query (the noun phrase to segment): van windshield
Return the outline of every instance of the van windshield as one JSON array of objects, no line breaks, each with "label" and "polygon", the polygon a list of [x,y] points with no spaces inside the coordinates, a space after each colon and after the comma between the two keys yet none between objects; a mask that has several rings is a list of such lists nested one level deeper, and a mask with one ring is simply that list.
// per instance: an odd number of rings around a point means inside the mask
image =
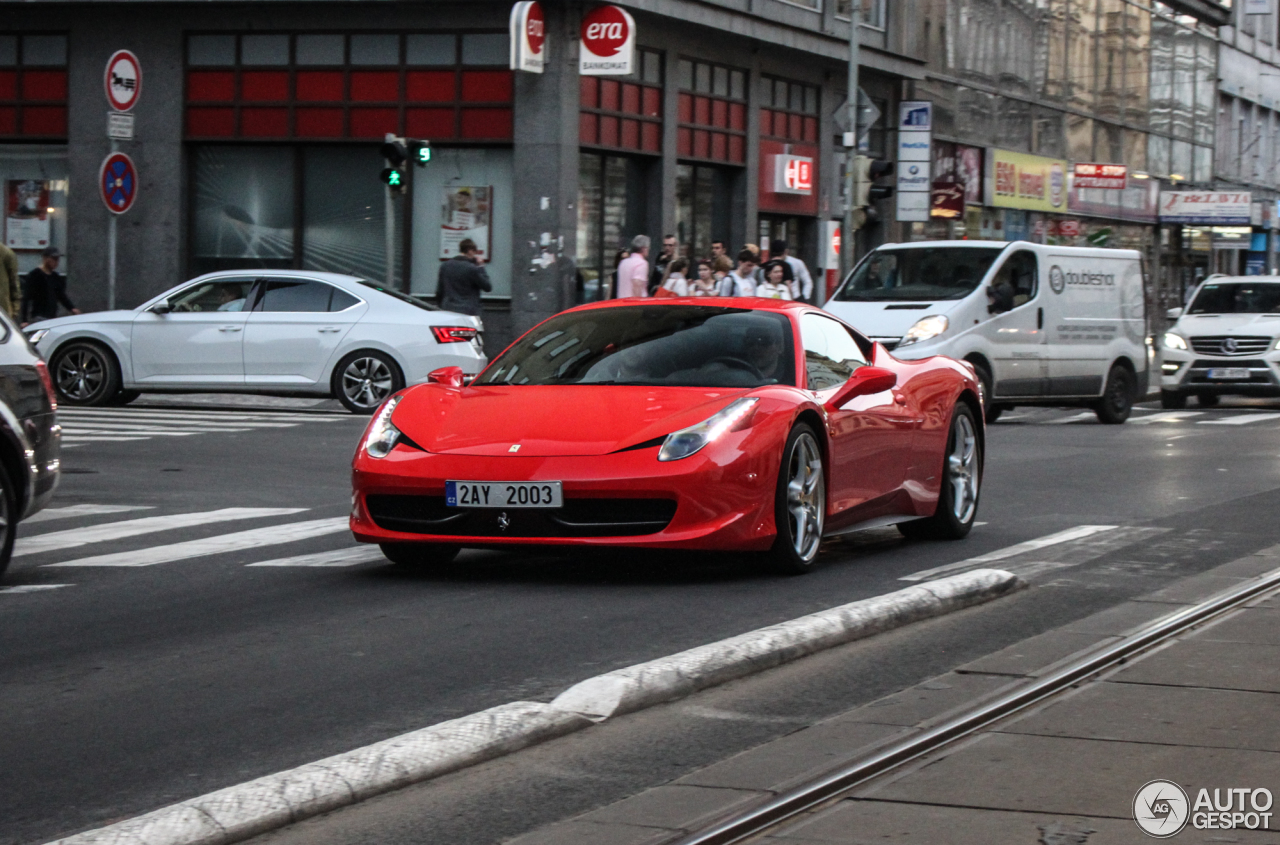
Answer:
[{"label": "van windshield", "polygon": [[1272,313],[1280,313],[1280,284],[1263,282],[1251,283],[1205,283],[1188,308],[1189,314],[1220,314],[1243,313],[1253,314]]},{"label": "van windshield", "polygon": [[1003,248],[952,247],[948,248],[915,248],[875,251],[862,262],[834,298],[838,301],[899,301],[954,300],[963,298],[977,287]]}]

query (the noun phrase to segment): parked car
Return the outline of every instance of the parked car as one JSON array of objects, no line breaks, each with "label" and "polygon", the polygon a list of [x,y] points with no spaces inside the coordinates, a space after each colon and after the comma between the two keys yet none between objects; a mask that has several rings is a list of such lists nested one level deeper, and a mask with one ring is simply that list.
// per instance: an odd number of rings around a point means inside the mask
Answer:
[{"label": "parked car", "polygon": [[614,300],[565,311],[530,329],[469,384],[456,367],[435,372],[430,382],[393,395],[373,419],[354,458],[352,531],[358,541],[378,543],[390,561],[410,566],[446,563],[464,546],[539,545],[725,550],[768,553],[784,571],[805,572],[814,567],[823,537],[893,523],[911,537],[961,538],[969,532],[976,514],[981,480],[984,430],[976,380],[969,365],[938,356],[919,362],[903,362],[832,316],[805,304],[756,298],[696,299]]},{"label": "parked car", "polygon": [[60,477],[60,429],[55,418],[56,396],[48,368],[43,360],[25,340],[17,326],[0,313],[0,533],[0,575],[8,567],[19,522],[41,510],[52,496]]},{"label": "parked car", "polygon": [[1161,402],[1165,409],[1185,408],[1188,396],[1195,396],[1199,405],[1214,406],[1222,395],[1280,397],[1280,277],[1264,276],[1229,277],[1216,275],[1199,284],[1185,309],[1171,309],[1167,316],[1175,321],[1162,339]]},{"label": "parked car", "polygon": [[1103,423],[1123,423],[1148,386],[1148,351],[1141,254],[1132,250],[1050,246],[1025,242],[937,241],[881,246],[866,255],[824,307],[893,350],[896,357],[915,360],[940,353],[972,363],[984,390],[988,422],[994,421],[1003,410],[1020,405],[1082,406],[1092,408]]},{"label": "parked car", "polygon": [[479,318],[445,311],[378,283],[340,274],[298,271],[252,270],[206,274],[164,293],[133,309],[68,316],[31,324],[24,331],[49,363],[60,402],[70,405],[125,404],[144,392],[228,392],[335,397],[353,413],[370,413],[399,388],[425,380],[428,373],[443,366],[456,366],[475,374],[485,365]]}]

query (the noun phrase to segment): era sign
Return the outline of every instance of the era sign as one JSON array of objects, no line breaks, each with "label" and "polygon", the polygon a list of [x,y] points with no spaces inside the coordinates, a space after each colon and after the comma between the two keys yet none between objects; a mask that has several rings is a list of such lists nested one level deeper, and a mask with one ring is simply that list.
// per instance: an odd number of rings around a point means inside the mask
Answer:
[{"label": "era sign", "polygon": [[783,154],[773,155],[774,175],[774,192],[784,194],[811,195],[813,191],[814,158]]},{"label": "era sign", "polygon": [[524,0],[513,5],[509,22],[510,48],[510,69],[541,74],[545,68],[546,25],[542,8],[536,0]]},{"label": "era sign", "polygon": [[617,6],[607,5],[595,8],[583,17],[581,28],[579,74],[584,75],[626,75],[632,73],[636,30],[634,20],[628,12]]}]

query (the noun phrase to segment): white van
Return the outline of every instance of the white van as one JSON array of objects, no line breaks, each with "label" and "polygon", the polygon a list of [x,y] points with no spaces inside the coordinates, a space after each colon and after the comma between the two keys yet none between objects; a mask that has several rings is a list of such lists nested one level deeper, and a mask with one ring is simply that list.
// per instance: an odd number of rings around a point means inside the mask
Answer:
[{"label": "white van", "polygon": [[1092,408],[1103,423],[1124,423],[1135,400],[1147,392],[1149,366],[1141,255],[1131,250],[1045,246],[1026,242],[934,241],[885,245],[871,251],[856,267],[824,307],[907,360],[941,354],[972,362],[982,385],[989,423],[1015,405],[1079,405]]}]

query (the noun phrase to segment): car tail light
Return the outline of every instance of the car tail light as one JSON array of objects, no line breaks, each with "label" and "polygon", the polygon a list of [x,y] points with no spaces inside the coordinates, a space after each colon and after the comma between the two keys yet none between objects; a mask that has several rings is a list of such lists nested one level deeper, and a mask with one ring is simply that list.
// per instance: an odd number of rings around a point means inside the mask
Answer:
[{"label": "car tail light", "polygon": [[431,326],[432,331],[437,341],[442,344],[447,343],[467,342],[476,338],[479,333],[476,328],[468,326]]},{"label": "car tail light", "polygon": [[36,360],[35,365],[50,404],[51,410],[57,410],[57,403],[56,394],[52,380],[51,375],[45,362],[41,360]]}]

